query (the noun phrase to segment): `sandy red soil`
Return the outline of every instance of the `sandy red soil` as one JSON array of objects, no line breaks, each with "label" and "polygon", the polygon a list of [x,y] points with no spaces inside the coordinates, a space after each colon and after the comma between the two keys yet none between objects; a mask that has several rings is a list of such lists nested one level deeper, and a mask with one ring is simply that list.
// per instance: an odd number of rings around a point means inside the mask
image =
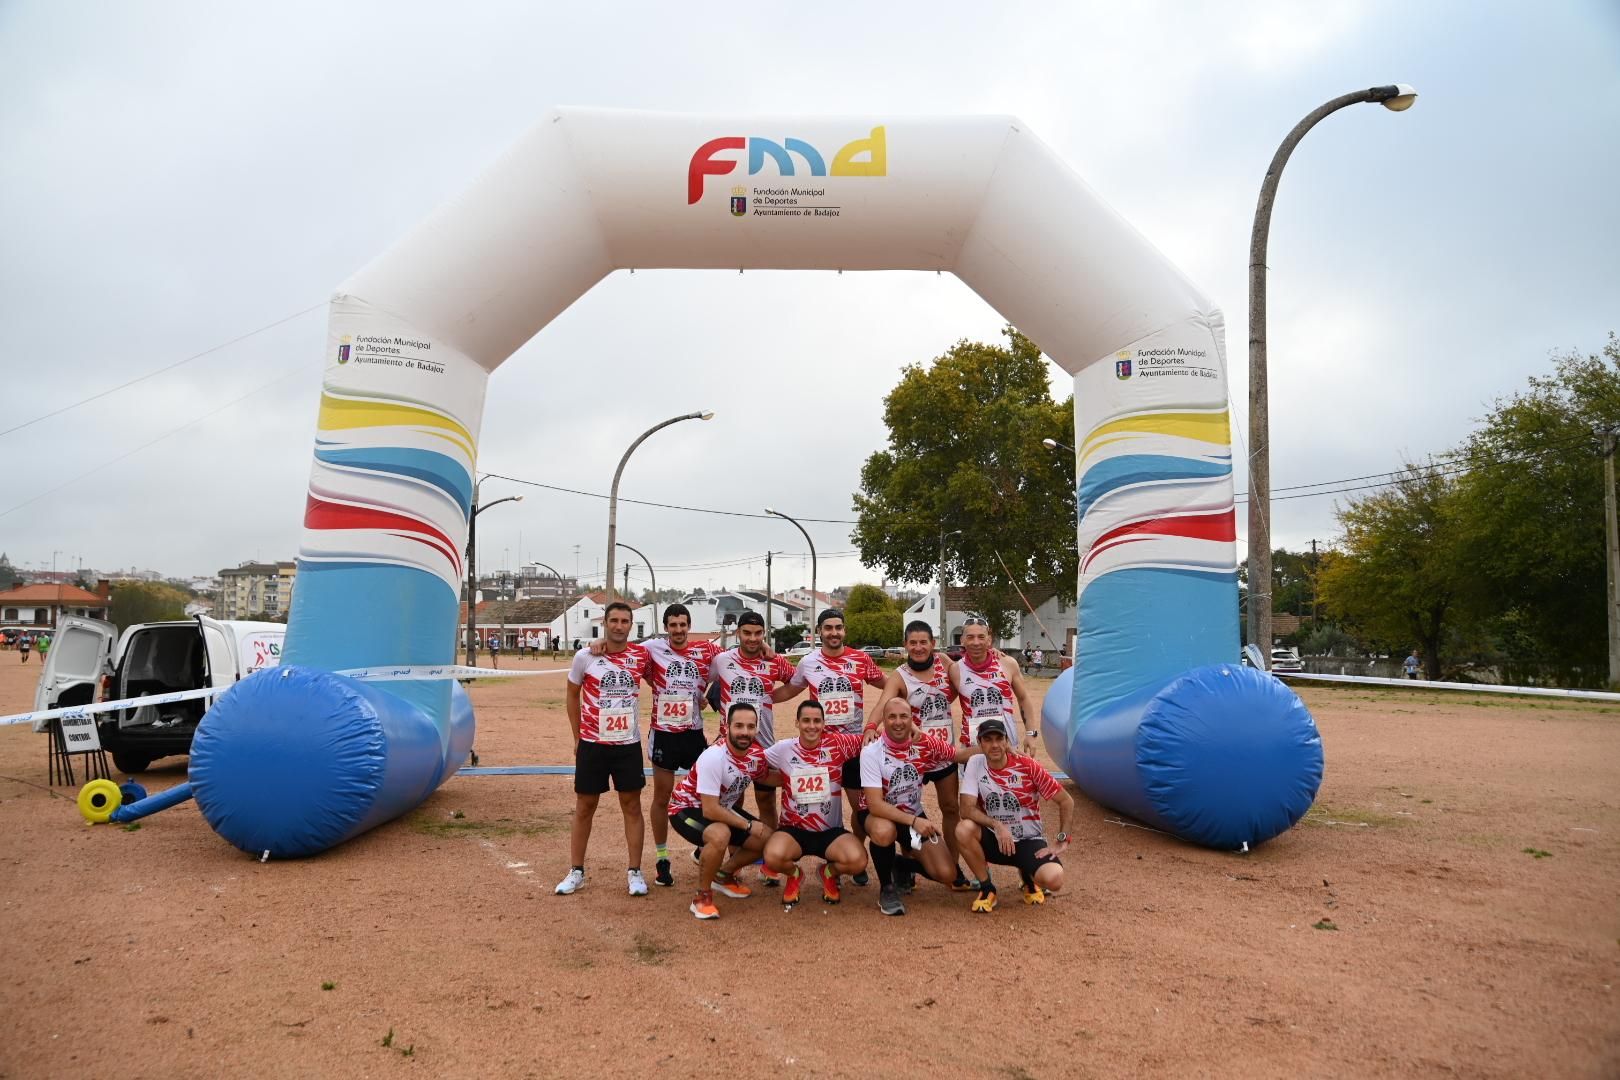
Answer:
[{"label": "sandy red soil", "polygon": [[[699,925],[686,911],[691,872],[676,838],[678,887],[638,900],[625,895],[619,812],[605,803],[590,852],[588,888],[569,899],[550,894],[567,865],[568,779],[453,777],[415,813],[315,859],[262,865],[218,839],[190,803],[149,819],[137,830],[82,825],[67,791],[47,791],[44,738],[19,727],[0,729],[0,1077],[168,1077],[736,1075],[1617,1077],[1620,1058],[1620,710],[1570,703],[1412,692],[1305,689],[1326,741],[1328,773],[1317,805],[1303,824],[1246,857],[1203,850],[1127,824],[1082,797],[1067,894],[1038,909],[1007,901],[991,918],[967,913],[967,897],[922,884],[902,920],[878,915],[874,889],[849,888],[839,908],[808,899],[787,914],[769,891],[722,904],[721,920]],[[568,759],[559,679],[512,679],[475,686],[483,764],[560,763]],[[29,707],[36,668],[0,651],[0,714]],[[154,790],[184,780],[184,759],[166,759],[141,779]]]}]

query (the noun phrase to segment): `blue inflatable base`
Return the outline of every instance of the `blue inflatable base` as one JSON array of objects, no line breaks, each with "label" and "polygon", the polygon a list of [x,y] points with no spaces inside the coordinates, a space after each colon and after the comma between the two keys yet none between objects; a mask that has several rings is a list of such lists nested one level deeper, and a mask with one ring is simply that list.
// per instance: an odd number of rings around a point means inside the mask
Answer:
[{"label": "blue inflatable base", "polygon": [[1244,666],[1222,664],[1188,670],[1142,704],[1128,702],[1070,728],[1079,703],[1072,702],[1072,670],[1062,674],[1049,691],[1042,712],[1048,746],[1063,762],[1081,790],[1097,802],[1192,843],[1227,851],[1254,847],[1292,827],[1312,805],[1325,769],[1322,744],[1312,716],[1295,693],[1271,675]]},{"label": "blue inflatable base", "polygon": [[363,683],[322,670],[286,664],[257,672],[224,692],[204,717],[193,741],[190,760],[190,783],[205,820],[225,839],[250,854],[285,858],[313,855],[415,808],[465,761],[473,743],[474,719],[470,702],[461,686],[451,681],[448,717],[437,719],[422,707],[375,684]]}]

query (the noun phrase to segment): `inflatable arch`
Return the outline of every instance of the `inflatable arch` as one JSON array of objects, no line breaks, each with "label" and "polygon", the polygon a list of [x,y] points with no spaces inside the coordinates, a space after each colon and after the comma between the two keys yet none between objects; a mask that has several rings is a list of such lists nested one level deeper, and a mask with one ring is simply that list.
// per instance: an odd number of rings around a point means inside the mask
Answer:
[{"label": "inflatable arch", "polygon": [[452,662],[481,416],[488,377],[504,360],[603,277],[623,267],[952,271],[1075,378],[1080,630],[1072,692],[1045,716],[1049,749],[1099,801],[1199,843],[1238,849],[1286,830],[1307,808],[1322,774],[1321,746],[1307,711],[1279,682],[1239,665],[1231,450],[1221,315],[1190,282],[1015,119],[729,117],[567,109],[551,113],[467,190],[343,285],[331,303],[325,376],[285,663],[234,686],[207,714],[195,742],[190,778],[207,821],[239,848],[281,856],[316,853],[416,806],[465,760],[474,721],[464,693],[450,680],[362,684],[332,671]]}]

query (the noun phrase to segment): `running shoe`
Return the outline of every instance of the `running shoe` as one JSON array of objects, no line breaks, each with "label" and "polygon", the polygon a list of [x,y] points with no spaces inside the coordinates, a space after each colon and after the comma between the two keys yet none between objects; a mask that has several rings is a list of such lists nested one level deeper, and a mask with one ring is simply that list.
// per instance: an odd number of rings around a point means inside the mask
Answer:
[{"label": "running shoe", "polygon": [[880,891],[879,906],[881,913],[887,916],[902,916],[907,913],[898,891],[891,885],[883,887]]},{"label": "running shoe", "polygon": [[1027,905],[1045,904],[1047,897],[1046,893],[1037,885],[1032,882],[1025,882],[1022,891],[1023,902]]},{"label": "running shoe", "polygon": [[583,870],[574,867],[569,873],[554,889],[554,893],[558,895],[570,895],[582,888],[585,882],[585,876]]},{"label": "running shoe", "polygon": [[994,886],[988,885],[980,888],[977,896],[972,902],[970,910],[975,913],[983,913],[988,914],[994,911],[997,899],[997,892]]},{"label": "running shoe", "polygon": [[713,890],[733,899],[743,899],[752,895],[752,889],[733,877],[727,877],[723,878],[717,875],[712,884]]},{"label": "running shoe", "polygon": [[627,888],[630,896],[646,896],[648,892],[647,883],[640,869],[629,869],[627,875]]},{"label": "running shoe", "polygon": [[828,904],[838,904],[841,900],[841,890],[838,875],[832,873],[829,866],[823,864],[820,871],[822,889],[824,902]]},{"label": "running shoe", "polygon": [[867,871],[864,870],[852,876],[852,883],[857,886],[864,887],[868,885],[870,881]]},{"label": "running shoe", "polygon": [[962,892],[976,891],[980,887],[977,881],[966,876],[959,865],[957,875],[951,887],[953,891]]},{"label": "running shoe", "polygon": [[696,918],[702,920],[717,919],[720,914],[714,902],[712,893],[706,892],[700,892],[695,894],[689,909]]},{"label": "running shoe", "polygon": [[795,905],[799,902],[803,880],[803,874],[796,866],[790,875],[778,875],[785,879],[783,885],[782,900],[785,906],[790,907]]},{"label": "running shoe", "polygon": [[897,870],[894,875],[895,888],[902,894],[911,894],[915,888],[915,874],[910,871],[901,871]]},{"label": "running shoe", "polygon": [[667,859],[660,859],[656,861],[654,883],[660,886],[669,887],[673,886],[674,880],[671,871],[671,862]]},{"label": "running shoe", "polygon": [[761,884],[767,887],[775,887],[780,886],[783,882],[783,875],[771,870],[761,862],[757,864]]}]

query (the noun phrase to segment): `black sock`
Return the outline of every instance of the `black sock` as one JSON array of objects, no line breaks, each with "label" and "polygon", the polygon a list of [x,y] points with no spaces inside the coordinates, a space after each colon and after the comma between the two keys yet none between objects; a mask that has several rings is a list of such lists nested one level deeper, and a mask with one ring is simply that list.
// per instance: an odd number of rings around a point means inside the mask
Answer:
[{"label": "black sock", "polygon": [[571,869],[577,870],[583,873],[584,868],[583,865],[574,865]]},{"label": "black sock", "polygon": [[871,853],[873,866],[881,886],[886,888],[891,886],[893,869],[896,856],[894,843],[880,846],[874,842],[869,841],[869,849]]},{"label": "black sock", "polygon": [[896,867],[900,872],[915,875],[927,876],[927,872],[920,862],[908,856],[902,855],[896,858]]},{"label": "black sock", "polygon": [[990,871],[987,866],[986,873],[981,877],[979,882],[981,890],[986,889],[993,889],[995,888]]}]

